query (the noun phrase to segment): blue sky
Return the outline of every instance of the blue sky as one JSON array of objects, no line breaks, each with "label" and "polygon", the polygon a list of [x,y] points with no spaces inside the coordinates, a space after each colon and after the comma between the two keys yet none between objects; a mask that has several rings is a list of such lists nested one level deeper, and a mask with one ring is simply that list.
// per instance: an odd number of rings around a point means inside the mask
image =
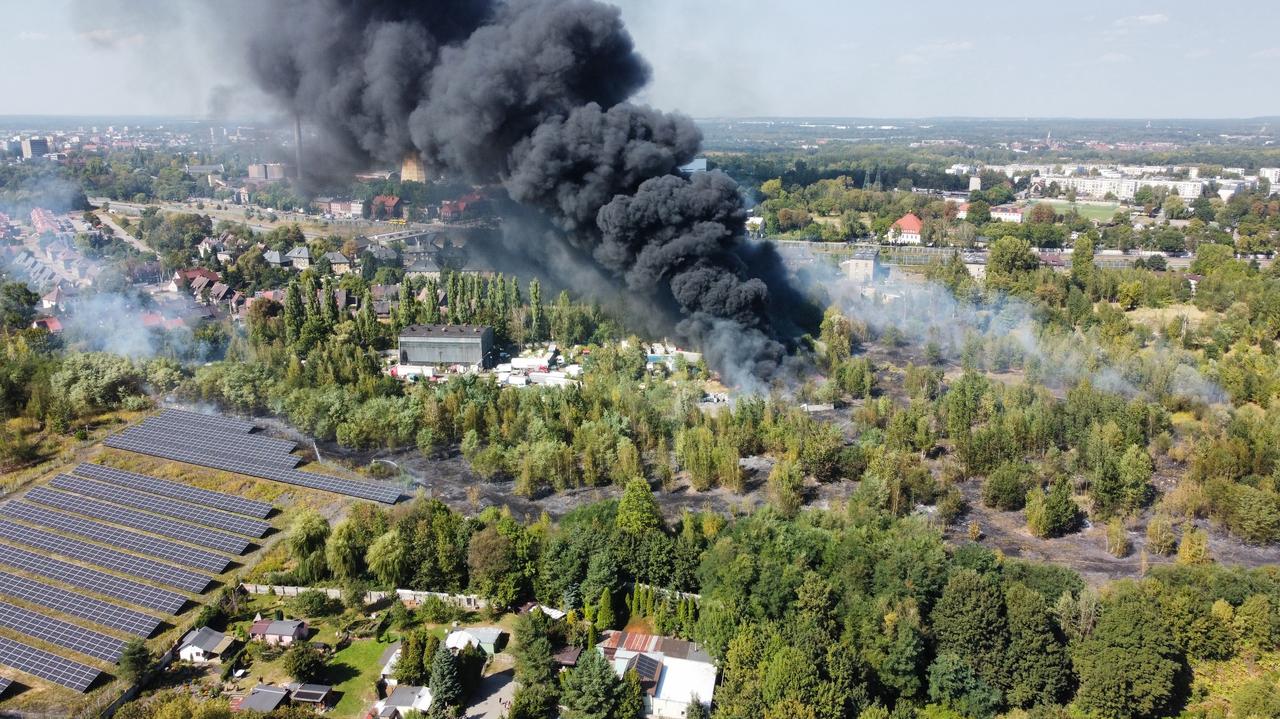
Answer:
[{"label": "blue sky", "polygon": [[[640,100],[699,116],[750,115],[905,117],[928,116],[1227,117],[1280,115],[1274,79],[1280,67],[1280,3],[1257,0],[1229,3],[1176,0],[1047,3],[1000,0],[976,2],[866,2],[858,0],[615,0],[655,76]],[[204,114],[212,88],[236,81],[215,42],[178,11],[143,28],[120,24],[110,7],[122,0],[7,0],[0,63],[0,114]],[[86,20],[85,6],[95,7],[97,19]],[[174,9],[195,0],[172,0]]]}]

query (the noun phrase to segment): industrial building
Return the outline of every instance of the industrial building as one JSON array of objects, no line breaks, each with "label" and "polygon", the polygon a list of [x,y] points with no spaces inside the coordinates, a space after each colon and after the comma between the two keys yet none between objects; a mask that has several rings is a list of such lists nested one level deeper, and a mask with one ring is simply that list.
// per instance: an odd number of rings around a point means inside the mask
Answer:
[{"label": "industrial building", "polygon": [[401,168],[401,182],[411,182],[426,183],[426,178],[425,167],[420,155],[414,152],[411,152],[404,157]]},{"label": "industrial building", "polygon": [[868,284],[875,281],[878,268],[878,249],[873,247],[857,249],[851,258],[840,263],[840,267],[848,279],[860,284]]},{"label": "industrial building", "polygon": [[494,333],[491,327],[471,325],[409,325],[400,332],[398,343],[400,364],[407,366],[444,366],[461,365],[471,367],[485,367],[490,363],[494,342]]}]

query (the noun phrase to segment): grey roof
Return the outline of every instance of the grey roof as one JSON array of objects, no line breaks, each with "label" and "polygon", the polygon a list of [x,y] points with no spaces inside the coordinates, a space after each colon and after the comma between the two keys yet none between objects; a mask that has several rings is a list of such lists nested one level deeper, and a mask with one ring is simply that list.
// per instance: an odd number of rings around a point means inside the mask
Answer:
[{"label": "grey roof", "polygon": [[324,254],[324,258],[332,264],[349,264],[350,260],[340,252],[332,251]]},{"label": "grey roof", "polygon": [[292,689],[292,699],[299,702],[318,703],[324,701],[333,689],[330,685],[308,684],[303,684]]},{"label": "grey roof", "polygon": [[398,684],[387,698],[385,706],[412,706],[422,688],[421,686],[415,686],[402,684]]},{"label": "grey roof", "polygon": [[283,264],[283,259],[280,253],[275,250],[267,250],[263,255],[264,260],[270,264]]},{"label": "grey roof", "polygon": [[213,652],[226,637],[224,633],[212,629],[206,626],[190,632],[184,637],[181,648],[188,646],[195,646],[207,652]]},{"label": "grey roof", "polygon": [[310,255],[309,248],[304,245],[299,245],[290,250],[285,256],[291,259],[310,259]]},{"label": "grey roof", "polygon": [[400,337],[451,337],[482,336],[491,329],[487,326],[475,325],[422,324],[415,324],[404,327],[400,333]]},{"label": "grey roof", "polygon": [[878,248],[870,247],[872,248],[859,248],[852,254],[851,258],[859,260],[875,260],[878,256],[879,252]]},{"label": "grey roof", "polygon": [[266,712],[274,711],[287,699],[288,693],[285,688],[266,685],[258,685],[240,702],[239,709],[243,711],[248,710]]}]

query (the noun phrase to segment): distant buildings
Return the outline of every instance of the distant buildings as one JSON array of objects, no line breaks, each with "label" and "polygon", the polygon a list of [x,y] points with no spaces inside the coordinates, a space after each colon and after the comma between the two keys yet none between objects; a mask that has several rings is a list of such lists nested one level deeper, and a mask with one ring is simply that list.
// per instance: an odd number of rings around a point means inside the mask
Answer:
[{"label": "distant buildings", "polygon": [[704,157],[694,159],[688,163],[680,167],[679,170],[683,175],[688,176],[698,172],[706,172],[708,169],[708,160]]},{"label": "distant buildings", "polygon": [[42,137],[34,137],[30,138],[24,138],[21,142],[21,150],[23,158],[28,160],[46,155],[50,152],[48,140]]},{"label": "distant buildings", "polygon": [[923,224],[920,218],[913,213],[909,213],[892,224],[891,231],[891,237],[898,242],[905,244],[921,244],[921,235]]},{"label": "distant buildings", "polygon": [[426,177],[424,165],[420,156],[416,152],[411,152],[405,156],[402,163],[400,175],[401,182],[413,182],[426,183]]},{"label": "distant buildings", "polygon": [[288,166],[282,163],[256,163],[248,165],[247,170],[249,179],[254,180],[280,180],[285,179],[288,175]]},{"label": "distant buildings", "polygon": [[1012,205],[1003,205],[990,208],[990,216],[993,221],[1009,222],[1019,224],[1023,222],[1023,208]]}]

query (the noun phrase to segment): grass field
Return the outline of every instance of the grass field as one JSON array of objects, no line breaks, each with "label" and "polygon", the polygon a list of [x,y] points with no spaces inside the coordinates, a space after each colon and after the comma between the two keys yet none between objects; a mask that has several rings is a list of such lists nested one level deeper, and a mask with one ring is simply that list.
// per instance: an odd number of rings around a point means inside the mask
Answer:
[{"label": "grass field", "polygon": [[1040,200],[1036,201],[1052,205],[1057,213],[1064,214],[1074,207],[1080,216],[1090,220],[1109,221],[1120,207],[1119,203],[1094,204],[1078,203],[1074,204],[1058,200]]}]

